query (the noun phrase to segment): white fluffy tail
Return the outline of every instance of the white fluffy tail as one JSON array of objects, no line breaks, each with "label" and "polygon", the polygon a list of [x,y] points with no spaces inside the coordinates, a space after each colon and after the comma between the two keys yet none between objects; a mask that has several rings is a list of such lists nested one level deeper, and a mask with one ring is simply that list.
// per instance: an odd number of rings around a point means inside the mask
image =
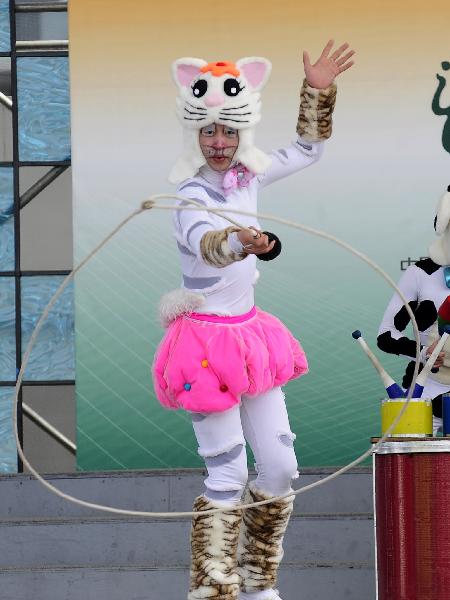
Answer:
[{"label": "white fluffy tail", "polygon": [[205,301],[204,296],[198,293],[191,292],[183,288],[179,288],[169,292],[162,297],[159,303],[159,317],[163,327],[167,328],[172,321],[183,314],[195,312],[202,307]]}]

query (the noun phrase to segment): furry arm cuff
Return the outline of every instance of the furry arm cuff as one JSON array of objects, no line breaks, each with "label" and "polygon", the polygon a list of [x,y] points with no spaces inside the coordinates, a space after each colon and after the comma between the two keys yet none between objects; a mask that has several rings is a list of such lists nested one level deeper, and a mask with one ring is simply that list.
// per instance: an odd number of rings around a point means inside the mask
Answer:
[{"label": "furry arm cuff", "polygon": [[220,268],[228,266],[234,262],[243,260],[248,254],[235,252],[228,242],[228,236],[234,232],[240,231],[240,229],[234,226],[231,226],[221,230],[207,231],[202,237],[200,243],[200,249],[201,255],[205,263]]},{"label": "furry arm cuff", "polygon": [[327,139],[331,136],[332,128],[332,115],[334,108],[336,99],[337,87],[333,84],[327,88],[323,89],[318,89],[310,87],[305,79],[302,86],[300,96],[300,107],[297,125],[297,133],[304,141],[311,142],[315,142]]}]

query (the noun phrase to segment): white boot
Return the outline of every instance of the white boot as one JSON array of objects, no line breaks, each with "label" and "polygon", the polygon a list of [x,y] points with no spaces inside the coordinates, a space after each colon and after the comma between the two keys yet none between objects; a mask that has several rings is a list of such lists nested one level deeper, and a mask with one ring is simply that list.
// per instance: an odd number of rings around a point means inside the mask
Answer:
[{"label": "white boot", "polygon": [[258,592],[246,593],[241,590],[239,597],[239,600],[282,600],[278,594],[278,590],[273,589],[269,590],[265,590]]}]

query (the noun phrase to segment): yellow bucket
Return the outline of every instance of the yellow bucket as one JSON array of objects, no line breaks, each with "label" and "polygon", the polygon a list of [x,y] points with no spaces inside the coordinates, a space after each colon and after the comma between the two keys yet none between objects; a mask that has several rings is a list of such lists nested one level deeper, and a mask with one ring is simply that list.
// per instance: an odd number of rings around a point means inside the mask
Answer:
[{"label": "yellow bucket", "polygon": [[[415,398],[417,399],[411,399],[398,423],[390,433],[388,437],[425,437],[432,436],[433,431],[432,426],[432,403],[430,399]],[[382,432],[383,436],[398,415],[406,403],[406,399],[383,399],[381,407]]]}]

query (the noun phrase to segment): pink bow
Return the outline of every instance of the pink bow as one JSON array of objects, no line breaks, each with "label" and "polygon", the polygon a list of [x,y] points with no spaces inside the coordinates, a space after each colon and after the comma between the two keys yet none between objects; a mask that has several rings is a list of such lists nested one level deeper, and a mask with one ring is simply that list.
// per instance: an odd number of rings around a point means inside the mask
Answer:
[{"label": "pink bow", "polygon": [[223,186],[224,192],[226,196],[233,192],[237,187],[247,187],[255,175],[250,171],[243,165],[240,164],[228,170],[224,177],[223,182]]}]

